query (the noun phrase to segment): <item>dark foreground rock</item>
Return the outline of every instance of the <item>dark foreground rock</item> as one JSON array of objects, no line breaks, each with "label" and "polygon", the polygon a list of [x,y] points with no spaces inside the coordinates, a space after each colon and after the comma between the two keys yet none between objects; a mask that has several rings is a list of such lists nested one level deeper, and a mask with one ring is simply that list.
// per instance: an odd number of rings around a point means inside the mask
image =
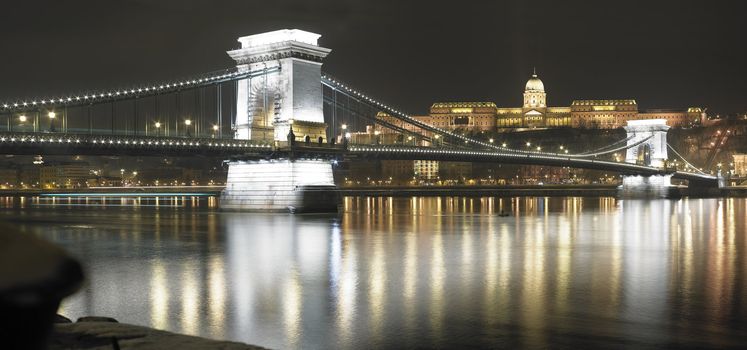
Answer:
[{"label": "dark foreground rock", "polygon": [[71,322],[73,321],[68,318],[59,314],[56,314],[54,319],[54,323],[56,324],[63,323],[73,323]]},{"label": "dark foreground rock", "polygon": [[92,322],[88,321],[69,324],[56,324],[53,331],[49,349],[128,349],[183,349],[187,350],[194,349],[248,350],[265,349],[260,347],[235,342],[219,341],[167,332],[139,326],[110,322]]},{"label": "dark foreground rock", "polygon": [[15,227],[0,223],[0,349],[44,349],[53,323],[57,320],[56,313],[61,300],[76,291],[83,281],[83,273],[80,264],[68,255],[60,248],[35,236],[18,231]]},{"label": "dark foreground rock", "polygon": [[78,318],[77,322],[104,322],[117,323],[119,322],[115,319],[110,317],[94,316],[84,316],[86,317],[82,317]]}]

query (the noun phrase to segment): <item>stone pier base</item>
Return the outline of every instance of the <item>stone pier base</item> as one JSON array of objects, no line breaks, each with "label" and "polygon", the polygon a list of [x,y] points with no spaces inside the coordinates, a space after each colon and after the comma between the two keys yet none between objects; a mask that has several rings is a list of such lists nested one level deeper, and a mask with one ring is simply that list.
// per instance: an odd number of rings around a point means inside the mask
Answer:
[{"label": "stone pier base", "polygon": [[659,175],[643,176],[637,175],[635,176],[624,176],[622,185],[618,189],[618,197],[625,198],[677,198],[681,196],[678,187],[671,185],[671,175]]},{"label": "stone pier base", "polygon": [[229,167],[226,186],[220,198],[220,208],[226,210],[272,212],[336,212],[341,201],[334,183],[331,162],[319,160],[261,160],[259,161],[237,161],[229,163]]}]

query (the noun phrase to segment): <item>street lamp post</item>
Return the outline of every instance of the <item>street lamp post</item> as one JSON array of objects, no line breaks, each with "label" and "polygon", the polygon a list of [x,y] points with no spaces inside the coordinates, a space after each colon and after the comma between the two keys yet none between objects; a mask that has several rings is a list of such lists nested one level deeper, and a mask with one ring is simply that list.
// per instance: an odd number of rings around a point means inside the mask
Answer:
[{"label": "street lamp post", "polygon": [[48,116],[50,120],[50,132],[55,132],[55,130],[54,121],[56,117],[56,113],[52,111],[51,110],[48,114]]},{"label": "street lamp post", "polygon": [[186,137],[191,137],[191,127],[192,121],[189,119],[184,120],[186,132]]},{"label": "street lamp post", "polygon": [[212,138],[216,138],[216,134],[219,129],[218,125],[213,125],[212,128],[213,132],[212,134]]},{"label": "street lamp post", "polygon": [[23,129],[24,125],[27,120],[27,116],[25,115],[20,115],[19,118],[19,126],[21,129],[21,131],[25,131]]},{"label": "street lamp post", "polygon": [[155,122],[154,125],[157,131],[157,137],[160,137],[160,131],[161,123],[159,122]]}]

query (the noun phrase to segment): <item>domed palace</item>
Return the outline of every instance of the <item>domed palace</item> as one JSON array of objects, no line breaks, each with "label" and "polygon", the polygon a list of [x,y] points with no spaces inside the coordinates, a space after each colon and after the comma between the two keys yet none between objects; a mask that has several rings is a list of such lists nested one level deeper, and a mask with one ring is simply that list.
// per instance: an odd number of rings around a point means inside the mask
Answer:
[{"label": "domed palace", "polygon": [[675,127],[689,126],[699,121],[703,115],[701,108],[696,107],[680,110],[670,110],[660,109],[640,111],[635,99],[573,100],[569,107],[548,107],[547,94],[544,84],[535,70],[526,83],[523,95],[523,107],[498,107],[492,102],[438,102],[431,106],[429,115],[416,117],[422,121],[449,130],[462,129],[477,131],[513,131],[523,129],[565,127],[610,129],[625,126],[628,120],[653,119],[665,119],[668,125]]}]

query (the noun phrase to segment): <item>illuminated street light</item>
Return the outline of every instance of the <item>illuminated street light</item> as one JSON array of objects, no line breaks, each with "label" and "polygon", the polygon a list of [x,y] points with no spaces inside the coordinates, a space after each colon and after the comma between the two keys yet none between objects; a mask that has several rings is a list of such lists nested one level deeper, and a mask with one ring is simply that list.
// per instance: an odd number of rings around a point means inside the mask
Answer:
[{"label": "illuminated street light", "polygon": [[56,117],[56,113],[52,111],[51,110],[48,114],[48,116],[50,120],[50,132],[54,132],[55,130],[54,124],[54,120]]},{"label": "illuminated street light", "polygon": [[19,117],[19,121],[22,123],[27,121],[27,119],[26,115],[20,115]]},{"label": "illuminated street light", "polygon": [[187,135],[185,136],[190,137],[191,135],[191,129],[190,127],[192,123],[191,119],[187,119],[183,122],[185,123]]},{"label": "illuminated street light", "polygon": [[531,142],[526,142],[526,146],[529,147],[531,146]]},{"label": "illuminated street light", "polygon": [[347,128],[347,124],[342,124],[341,126],[342,130],[346,130]]},{"label": "illuminated street light", "polygon": [[502,147],[506,148],[507,147],[507,143],[503,142],[505,143],[502,143]]},{"label": "illuminated street light", "polygon": [[489,140],[490,143],[493,143],[494,141],[493,137],[492,139],[491,137]]}]

